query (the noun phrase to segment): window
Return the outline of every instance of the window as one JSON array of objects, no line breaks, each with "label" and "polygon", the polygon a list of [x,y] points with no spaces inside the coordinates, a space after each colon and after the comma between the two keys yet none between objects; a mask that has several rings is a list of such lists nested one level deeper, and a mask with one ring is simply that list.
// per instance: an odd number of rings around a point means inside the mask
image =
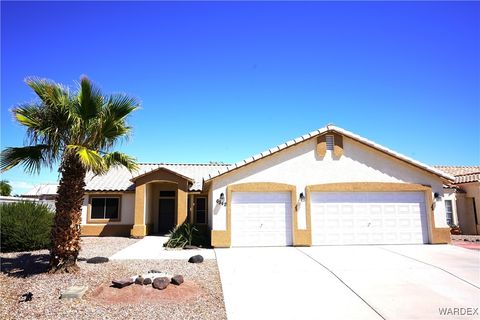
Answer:
[{"label": "window", "polygon": [[196,197],[195,200],[194,206],[195,218],[195,222],[199,224],[204,224],[206,223],[207,205],[207,198],[205,197]]},{"label": "window", "polygon": [[327,135],[326,138],[326,144],[327,150],[331,150],[331,152],[334,148],[334,139],[333,135]]},{"label": "window", "polygon": [[160,197],[175,197],[176,195],[175,196],[175,191],[160,191]]},{"label": "window", "polygon": [[120,198],[116,197],[96,197],[91,199],[91,219],[97,219],[118,220],[119,218],[119,210]]},{"label": "window", "polygon": [[452,200],[447,200],[443,201],[445,202],[446,220],[447,225],[451,226],[452,225],[454,224],[453,217],[453,213]]}]

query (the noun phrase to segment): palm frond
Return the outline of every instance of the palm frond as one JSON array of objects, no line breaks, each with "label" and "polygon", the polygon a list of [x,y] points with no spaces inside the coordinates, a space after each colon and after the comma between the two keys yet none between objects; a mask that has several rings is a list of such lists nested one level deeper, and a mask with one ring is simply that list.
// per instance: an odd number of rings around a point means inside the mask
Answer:
[{"label": "palm frond", "polygon": [[30,129],[37,130],[41,128],[41,109],[39,105],[33,104],[25,104],[25,105],[14,108],[12,111],[16,120],[21,124],[25,126]]},{"label": "palm frond", "polygon": [[105,106],[105,111],[115,120],[121,120],[139,108],[139,103],[137,99],[129,96],[125,94],[112,94],[109,98],[108,102]]},{"label": "palm frond", "polygon": [[0,156],[0,168],[2,172],[4,172],[20,164],[24,166],[25,170],[30,173],[39,173],[42,165],[47,165],[51,166],[53,164],[47,162],[47,154],[49,149],[49,145],[34,145],[36,146],[15,147],[7,148],[3,150]]},{"label": "palm frond", "polygon": [[74,152],[86,170],[90,170],[97,174],[105,173],[108,169],[103,158],[99,154],[97,151],[88,148],[83,146],[77,145],[66,145],[66,152]]},{"label": "palm frond", "polygon": [[100,89],[93,85],[89,79],[85,76],[81,76],[80,85],[77,97],[76,111],[78,116],[85,121],[87,121],[93,118],[98,116],[101,110],[103,104],[104,98],[101,93]]},{"label": "palm frond", "polygon": [[65,87],[50,80],[34,77],[29,77],[24,80],[34,91],[44,104],[48,106],[61,107],[65,107],[69,105],[70,101],[70,96],[68,88]]},{"label": "palm frond", "polygon": [[108,168],[109,167],[122,166],[128,169],[130,172],[138,170],[138,165],[135,158],[132,157],[126,154],[119,152],[110,152],[112,153],[108,153],[103,156],[104,161]]}]

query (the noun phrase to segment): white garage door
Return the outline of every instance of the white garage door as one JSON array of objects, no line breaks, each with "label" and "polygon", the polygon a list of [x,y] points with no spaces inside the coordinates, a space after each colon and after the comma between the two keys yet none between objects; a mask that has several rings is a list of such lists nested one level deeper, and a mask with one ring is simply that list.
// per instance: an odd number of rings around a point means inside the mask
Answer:
[{"label": "white garage door", "polygon": [[425,211],[425,198],[423,192],[356,192],[352,193],[346,192],[318,192],[311,195],[312,245],[357,244],[405,244],[428,243],[427,221]]},{"label": "white garage door", "polygon": [[282,193],[264,192],[266,193],[250,192],[232,192],[231,209],[231,226],[232,246],[281,246],[292,245],[292,225],[291,202],[291,196],[289,192]]}]

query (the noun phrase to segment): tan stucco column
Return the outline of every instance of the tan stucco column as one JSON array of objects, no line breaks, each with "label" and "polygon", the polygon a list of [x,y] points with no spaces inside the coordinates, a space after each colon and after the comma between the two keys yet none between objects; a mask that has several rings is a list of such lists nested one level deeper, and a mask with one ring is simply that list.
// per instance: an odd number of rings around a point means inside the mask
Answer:
[{"label": "tan stucco column", "polygon": [[183,186],[179,184],[178,186],[177,195],[177,226],[178,226],[182,224],[186,221],[187,217],[187,196],[186,187],[188,186]]},{"label": "tan stucco column", "polygon": [[136,187],[135,192],[135,208],[134,225],[131,231],[131,237],[144,237],[146,234],[145,216],[146,186],[147,185],[143,184]]}]

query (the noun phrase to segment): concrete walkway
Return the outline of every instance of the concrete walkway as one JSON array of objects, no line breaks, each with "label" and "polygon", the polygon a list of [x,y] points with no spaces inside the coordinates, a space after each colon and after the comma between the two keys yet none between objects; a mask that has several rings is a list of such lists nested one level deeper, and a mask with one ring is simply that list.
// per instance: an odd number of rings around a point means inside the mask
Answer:
[{"label": "concrete walkway", "polygon": [[170,249],[166,250],[163,245],[169,238],[165,236],[147,236],[135,243],[119,251],[110,257],[111,260],[133,260],[137,259],[144,260],[156,260],[160,259],[167,260],[186,260],[195,255],[200,254],[206,259],[215,259],[215,253],[213,249],[184,250]]},{"label": "concrete walkway", "polygon": [[480,319],[478,313],[472,317],[441,315],[439,308],[473,308],[480,308],[480,252],[447,245],[404,245],[402,246],[329,246],[302,248],[246,248],[216,249],[217,261],[219,267],[227,313],[229,320],[242,319],[459,319]]}]

